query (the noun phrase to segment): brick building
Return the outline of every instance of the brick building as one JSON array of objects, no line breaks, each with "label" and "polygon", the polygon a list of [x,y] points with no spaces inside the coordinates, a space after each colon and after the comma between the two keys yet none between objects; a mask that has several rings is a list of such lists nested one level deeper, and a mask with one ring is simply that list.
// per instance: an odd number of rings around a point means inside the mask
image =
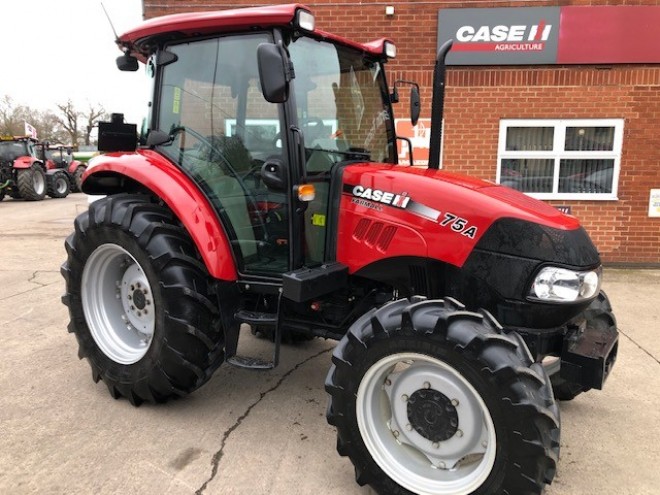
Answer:
[{"label": "brick building", "polygon": [[[432,70],[439,41],[459,35],[448,62],[442,165],[445,170],[465,173],[515,187],[578,216],[596,244],[605,262],[660,266],[660,170],[660,70],[660,42],[657,27],[660,23],[660,0],[461,1],[429,0],[403,0],[363,2],[348,0],[317,0],[307,4],[315,14],[318,28],[363,42],[386,36],[398,45],[398,57],[388,65],[390,83],[398,79],[417,81],[421,87],[423,120],[430,117]],[[210,10],[260,5],[252,1],[196,0],[143,0],[144,18],[195,10]],[[507,54],[502,59],[484,54],[487,49],[532,52],[545,50],[545,45],[555,50],[556,58],[533,58],[539,53]],[[401,119],[407,116],[407,102],[403,101],[394,110]],[[506,21],[520,15],[531,18],[527,31],[523,21]]]}]

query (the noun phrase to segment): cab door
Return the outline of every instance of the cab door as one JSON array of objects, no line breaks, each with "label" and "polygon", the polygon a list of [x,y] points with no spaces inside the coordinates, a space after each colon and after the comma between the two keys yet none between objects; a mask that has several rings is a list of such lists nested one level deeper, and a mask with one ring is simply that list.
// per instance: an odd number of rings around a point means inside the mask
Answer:
[{"label": "cab door", "polygon": [[390,101],[381,61],[366,56],[362,51],[333,42],[301,37],[292,40],[287,47],[296,73],[293,82],[297,124],[304,136],[306,181],[316,187],[316,198],[307,205],[304,215],[304,259],[307,266],[332,261],[337,234],[327,229],[336,230],[339,218],[338,208],[341,185],[332,182],[341,180],[341,169],[350,163],[396,163],[393,122]]},{"label": "cab door", "polygon": [[289,221],[290,187],[275,191],[267,187],[261,179],[261,168],[266,161],[275,159],[286,163],[286,140],[280,139],[285,126],[283,105],[266,102],[260,88],[257,54],[259,44],[273,42],[271,33],[255,33],[220,37],[166,45],[168,63],[161,68],[157,112],[155,127],[171,134],[171,141],[158,148],[187,173],[206,195],[220,218],[232,246],[238,271],[244,275],[269,275],[275,277],[291,269]]}]

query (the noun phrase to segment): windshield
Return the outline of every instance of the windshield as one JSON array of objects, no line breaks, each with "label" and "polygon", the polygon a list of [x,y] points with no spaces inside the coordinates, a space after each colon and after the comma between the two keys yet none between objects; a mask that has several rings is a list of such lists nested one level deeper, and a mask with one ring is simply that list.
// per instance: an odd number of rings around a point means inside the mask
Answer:
[{"label": "windshield", "polygon": [[[389,97],[381,64],[369,59],[359,51],[327,42],[301,37],[290,43],[288,47],[295,71],[294,88],[299,122],[304,134],[308,155],[315,150],[335,151],[337,153],[326,153],[325,160],[340,161],[352,158],[394,163],[394,131],[389,108]],[[308,161],[308,170],[314,168],[311,157]]]},{"label": "windshield", "polygon": [[0,142],[0,160],[5,161],[13,161],[20,157],[30,155],[25,142]]}]

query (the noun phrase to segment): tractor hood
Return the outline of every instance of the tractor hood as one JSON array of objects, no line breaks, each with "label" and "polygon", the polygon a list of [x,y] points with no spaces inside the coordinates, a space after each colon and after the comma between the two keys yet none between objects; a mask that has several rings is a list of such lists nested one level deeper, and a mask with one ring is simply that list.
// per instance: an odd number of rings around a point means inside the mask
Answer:
[{"label": "tractor hood", "polygon": [[[343,168],[337,257],[352,267],[364,266],[368,262],[395,256],[419,256],[437,259],[460,267],[482,239],[493,249],[501,249],[493,244],[493,234],[483,238],[493,226],[495,230],[504,222],[541,229],[568,235],[575,233],[586,238],[588,255],[580,256],[579,263],[598,261],[597,253],[576,218],[561,213],[557,209],[514,190],[485,181],[442,171],[389,165],[354,164]],[[525,237],[526,228],[509,230],[508,226],[504,234],[497,237],[502,249],[518,256],[516,246],[529,241],[523,238],[508,238],[510,234]],[[556,259],[556,245],[535,258],[574,264],[578,257],[571,255],[561,260]]]}]

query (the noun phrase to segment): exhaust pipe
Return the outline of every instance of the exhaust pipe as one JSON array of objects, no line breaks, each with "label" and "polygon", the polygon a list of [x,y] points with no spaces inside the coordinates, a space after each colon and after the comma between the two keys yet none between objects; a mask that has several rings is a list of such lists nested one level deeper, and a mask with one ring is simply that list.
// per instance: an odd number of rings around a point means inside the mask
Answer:
[{"label": "exhaust pipe", "polygon": [[442,135],[445,89],[446,68],[445,61],[447,55],[453,44],[453,40],[447,40],[440,48],[437,53],[434,70],[432,107],[431,120],[431,131],[428,169],[439,169]]}]

